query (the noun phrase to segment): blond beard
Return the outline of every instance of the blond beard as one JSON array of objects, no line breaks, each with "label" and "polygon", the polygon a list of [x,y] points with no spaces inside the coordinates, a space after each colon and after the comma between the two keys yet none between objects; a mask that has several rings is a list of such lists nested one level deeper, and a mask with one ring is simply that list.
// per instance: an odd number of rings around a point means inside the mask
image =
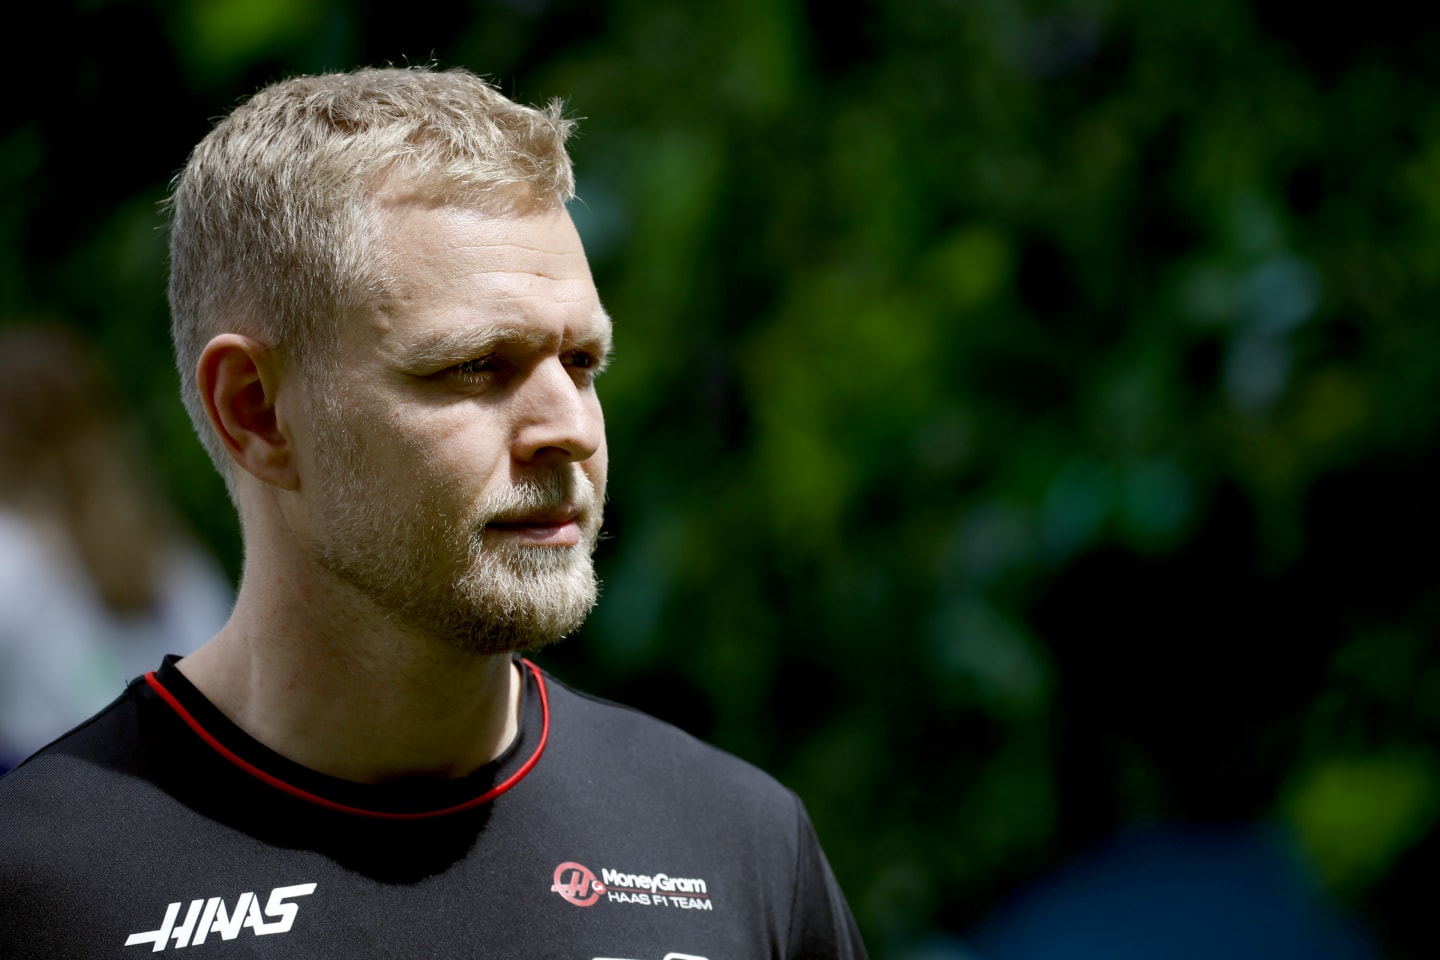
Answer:
[{"label": "blond beard", "polygon": [[[601,498],[588,476],[573,463],[548,468],[509,487],[488,494],[463,517],[447,516],[446,504],[454,504],[453,484],[418,467],[413,487],[424,492],[407,508],[397,509],[396,492],[372,482],[365,451],[336,409],[317,433],[317,458],[328,462],[327,497],[319,509],[323,541],[315,545],[315,560],[406,628],[470,653],[493,655],[538,649],[577,630],[596,603],[599,587],[592,560],[601,522]],[[580,542],[572,546],[537,546],[485,531],[487,522],[553,511],[567,504],[579,507]]]}]

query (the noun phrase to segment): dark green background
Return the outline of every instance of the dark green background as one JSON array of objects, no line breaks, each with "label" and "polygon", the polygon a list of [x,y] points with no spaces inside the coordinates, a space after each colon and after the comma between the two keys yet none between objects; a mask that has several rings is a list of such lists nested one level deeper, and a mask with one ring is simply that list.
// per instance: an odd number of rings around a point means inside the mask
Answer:
[{"label": "dark green background", "polygon": [[618,335],[617,362],[601,382],[614,464],[602,607],[581,635],[540,659],[577,684],[640,705],[769,768],[804,797],[876,956],[897,956],[935,931],[962,933],[1019,883],[1122,824],[1159,817],[1272,818],[1295,828],[1329,891],[1373,924],[1396,959],[1440,953],[1431,923],[1440,803],[1436,424],[1440,398],[1440,34],[1431,18],[1389,0],[1329,12],[1293,2],[921,0],[843,4],[789,0],[343,4],[331,0],[59,0],[11,14],[0,151],[0,323],[46,315],[76,323],[100,343],[143,426],[159,479],[232,572],[239,568],[236,522],[177,402],[163,293],[165,241],[156,207],[190,147],[237,99],[286,74],[386,62],[469,66],[528,103],[562,95],[583,125],[574,147],[582,201],[573,208]]}]

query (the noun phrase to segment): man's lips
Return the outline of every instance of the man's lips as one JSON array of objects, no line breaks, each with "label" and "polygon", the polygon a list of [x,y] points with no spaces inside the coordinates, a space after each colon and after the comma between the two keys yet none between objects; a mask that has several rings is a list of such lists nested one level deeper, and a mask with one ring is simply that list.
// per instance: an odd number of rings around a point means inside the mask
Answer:
[{"label": "man's lips", "polygon": [[557,510],[540,512],[517,518],[498,519],[487,522],[485,530],[513,536],[535,544],[563,546],[576,544],[580,541],[581,533],[578,521],[581,512],[576,508],[568,507]]}]

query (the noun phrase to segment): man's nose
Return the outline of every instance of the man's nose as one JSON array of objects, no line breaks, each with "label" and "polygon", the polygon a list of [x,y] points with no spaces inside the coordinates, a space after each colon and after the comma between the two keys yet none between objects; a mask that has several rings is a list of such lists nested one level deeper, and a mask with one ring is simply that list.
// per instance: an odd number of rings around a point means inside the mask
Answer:
[{"label": "man's nose", "polygon": [[551,357],[539,363],[526,377],[516,398],[519,408],[519,418],[514,441],[514,458],[523,463],[550,458],[577,462],[591,458],[604,442],[604,422],[599,400],[592,386],[578,379],[575,372],[559,359]]}]

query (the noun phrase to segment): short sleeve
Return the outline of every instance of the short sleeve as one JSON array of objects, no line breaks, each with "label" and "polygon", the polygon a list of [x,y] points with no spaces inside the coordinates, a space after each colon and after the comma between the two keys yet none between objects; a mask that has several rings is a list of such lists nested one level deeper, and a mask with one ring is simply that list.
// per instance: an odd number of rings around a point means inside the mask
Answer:
[{"label": "short sleeve", "polygon": [[787,942],[786,960],[866,960],[867,955],[855,921],[822,850],[812,825],[798,800],[799,834],[794,899]]}]

